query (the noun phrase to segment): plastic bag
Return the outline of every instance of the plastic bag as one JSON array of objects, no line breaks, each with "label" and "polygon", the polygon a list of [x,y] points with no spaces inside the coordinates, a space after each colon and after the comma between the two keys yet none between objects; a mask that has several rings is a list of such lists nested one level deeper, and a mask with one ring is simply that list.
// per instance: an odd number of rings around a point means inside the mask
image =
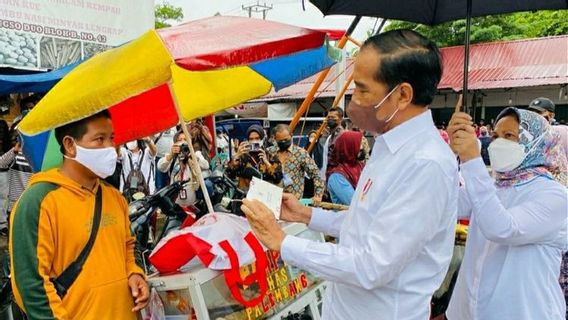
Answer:
[{"label": "plastic bag", "polygon": [[[267,287],[266,270],[268,266],[268,261],[265,253],[265,249],[252,232],[246,219],[231,214],[219,213],[212,213],[204,216],[191,226],[171,233],[160,241],[149,258],[152,264],[162,273],[175,271],[190,263],[196,256],[207,268],[224,271],[226,283],[234,298],[245,307],[252,307],[261,303],[266,295]],[[259,295],[255,298],[246,300],[239,289],[257,283],[259,287]],[[251,264],[255,265],[255,271],[243,278],[240,273],[240,267]]]},{"label": "plastic bag", "polygon": [[174,272],[189,264],[191,260],[196,257],[207,267],[214,270],[229,270],[233,267],[226,251],[219,244],[226,240],[237,254],[239,266],[247,265],[256,261],[256,255],[245,239],[251,232],[250,226],[245,218],[231,214],[221,213],[212,213],[204,216],[191,226],[171,232],[158,243],[149,257],[152,264],[161,274]]},{"label": "plastic bag", "polygon": [[165,313],[164,306],[158,293],[155,288],[152,288],[148,305],[144,310],[143,320],[165,320],[166,318]]}]

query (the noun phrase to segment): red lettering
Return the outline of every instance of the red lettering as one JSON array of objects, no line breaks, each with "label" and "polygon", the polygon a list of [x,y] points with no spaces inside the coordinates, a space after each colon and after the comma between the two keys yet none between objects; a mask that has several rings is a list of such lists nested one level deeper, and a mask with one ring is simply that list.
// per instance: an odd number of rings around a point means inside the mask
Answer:
[{"label": "red lettering", "polygon": [[307,277],[303,272],[300,276],[300,278],[303,288],[307,288],[308,286],[308,281]]},{"label": "red lettering", "polygon": [[291,297],[295,296],[297,293],[296,288],[294,284],[294,282],[290,282],[288,285],[289,290],[290,294]]}]

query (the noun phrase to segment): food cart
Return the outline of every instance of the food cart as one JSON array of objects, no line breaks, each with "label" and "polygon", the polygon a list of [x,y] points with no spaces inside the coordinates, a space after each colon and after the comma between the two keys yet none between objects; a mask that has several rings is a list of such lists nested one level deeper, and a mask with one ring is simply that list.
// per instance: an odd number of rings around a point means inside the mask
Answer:
[{"label": "food cart", "polygon": [[[266,251],[269,263],[266,274],[267,284],[267,292],[262,302],[253,307],[245,307],[234,299],[225,281],[224,273],[203,267],[198,260],[191,264],[182,272],[168,275],[155,274],[150,276],[148,280],[152,288],[156,289],[164,306],[166,319],[213,320],[226,320],[243,319],[247,320],[266,319],[283,319],[294,314],[303,315],[303,319],[310,319],[319,320],[321,315],[321,307],[325,286],[325,282],[306,272],[283,262],[278,252]],[[322,234],[308,229],[304,224],[294,223],[282,223],[284,231],[288,234],[316,241],[325,241]],[[254,297],[258,295],[259,286],[254,284],[249,287],[242,288],[242,295],[246,297]],[[241,276],[253,271],[253,264],[240,268]]]}]

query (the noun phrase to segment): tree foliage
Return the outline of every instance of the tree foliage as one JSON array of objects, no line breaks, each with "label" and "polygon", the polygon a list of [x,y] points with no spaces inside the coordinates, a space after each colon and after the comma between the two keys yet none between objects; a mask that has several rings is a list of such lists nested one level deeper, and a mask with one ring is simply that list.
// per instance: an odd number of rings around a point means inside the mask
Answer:
[{"label": "tree foliage", "polygon": [[184,17],[182,7],[177,7],[168,3],[169,2],[165,2],[155,6],[155,29],[165,28],[166,27],[170,27],[173,22],[180,22]]},{"label": "tree foliage", "polygon": [[[472,18],[471,31],[471,43],[489,42],[503,40],[512,40],[560,35],[564,35],[568,34],[568,10],[559,10],[555,11],[548,11],[528,12]],[[444,23],[433,27],[429,26],[394,20],[385,27],[385,31],[403,28],[413,29],[436,42],[438,46],[442,47],[463,45],[466,28],[466,20],[460,20]]]}]

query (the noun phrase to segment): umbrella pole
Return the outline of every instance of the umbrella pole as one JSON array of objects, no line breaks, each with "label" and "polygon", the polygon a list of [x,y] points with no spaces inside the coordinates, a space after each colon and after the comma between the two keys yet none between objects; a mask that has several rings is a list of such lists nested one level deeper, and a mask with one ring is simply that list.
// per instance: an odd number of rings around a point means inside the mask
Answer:
[{"label": "umbrella pole", "polygon": [[[463,111],[468,112],[472,111],[468,109],[468,86],[469,64],[469,54],[470,40],[470,36],[472,13],[472,0],[467,0],[466,25],[465,43],[464,50],[464,66],[462,94],[463,94]],[[473,115],[475,122],[475,110],[473,110]]]},{"label": "umbrella pole", "polygon": [[[296,112],[289,126],[290,133],[292,133],[299,122],[302,116],[307,110],[310,106],[314,99],[315,95],[331,69],[331,67],[320,72],[319,76],[306,97],[300,107]],[[342,49],[346,44],[350,36],[354,30],[361,19],[361,16],[356,16],[352,22],[350,26],[346,32],[342,37],[337,45],[337,48]]]},{"label": "umbrella pole", "polygon": [[194,150],[191,137],[184,120],[173,86],[171,80],[168,85],[172,98],[182,129],[188,141],[188,146],[190,150],[191,158],[191,162],[200,184],[204,197],[207,207],[209,214],[214,212],[213,208],[208,191],[206,187],[204,179]]}]

